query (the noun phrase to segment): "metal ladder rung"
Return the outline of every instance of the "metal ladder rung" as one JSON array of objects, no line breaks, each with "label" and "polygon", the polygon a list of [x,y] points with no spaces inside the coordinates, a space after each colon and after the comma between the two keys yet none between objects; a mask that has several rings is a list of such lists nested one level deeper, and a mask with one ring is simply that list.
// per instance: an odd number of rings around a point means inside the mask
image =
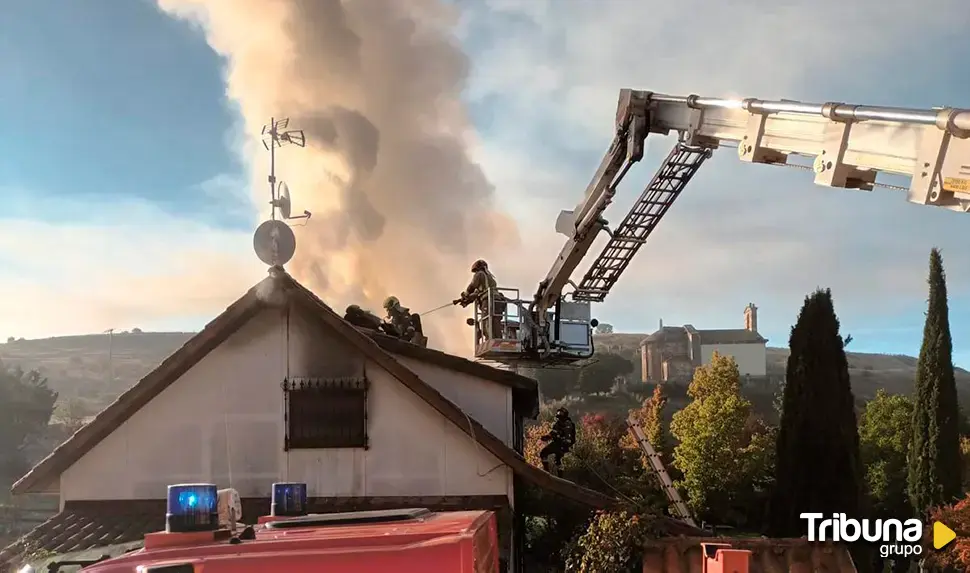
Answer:
[{"label": "metal ladder rung", "polygon": [[649,236],[700,166],[709,155],[708,150],[701,148],[692,148],[679,143],[671,151],[655,175],[614,233],[601,253],[589,268],[572,295],[574,299],[595,302],[602,301],[643,244],[647,242]]}]

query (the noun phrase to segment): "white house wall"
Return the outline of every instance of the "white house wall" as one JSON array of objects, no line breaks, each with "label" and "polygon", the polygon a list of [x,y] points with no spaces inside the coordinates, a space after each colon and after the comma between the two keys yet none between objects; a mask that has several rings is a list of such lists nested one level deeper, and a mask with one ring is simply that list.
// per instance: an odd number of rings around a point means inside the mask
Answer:
[{"label": "white house wall", "polygon": [[378,366],[367,363],[369,449],[301,450],[283,451],[283,393],[280,385],[284,377],[336,377],[329,365],[354,363],[334,358],[354,355],[354,351],[323,335],[294,313],[288,322],[280,310],[268,310],[258,315],[161,393],[63,473],[60,482],[62,500],[137,499],[164,498],[166,485],[179,482],[213,482],[238,489],[243,497],[266,497],[274,480],[307,481],[310,496],[397,496],[508,495],[512,474],[497,459]]},{"label": "white house wall", "polygon": [[753,343],[749,344],[718,344],[708,345],[703,343],[701,347],[702,365],[710,364],[714,352],[723,355],[732,356],[738,365],[741,375],[760,376],[766,376],[766,348],[764,343]]},{"label": "white house wall", "polygon": [[508,387],[462,373],[454,372],[432,364],[398,356],[399,361],[413,371],[445,397],[459,406],[492,433],[508,445],[512,446],[513,427],[512,404],[512,390]]}]

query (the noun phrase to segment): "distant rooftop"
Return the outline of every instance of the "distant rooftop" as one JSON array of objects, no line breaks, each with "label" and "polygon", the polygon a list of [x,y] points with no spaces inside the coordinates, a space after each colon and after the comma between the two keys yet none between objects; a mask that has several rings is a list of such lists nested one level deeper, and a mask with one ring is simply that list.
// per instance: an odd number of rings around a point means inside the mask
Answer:
[{"label": "distant rooftop", "polygon": [[744,329],[723,329],[701,330],[695,329],[690,325],[683,326],[665,326],[644,338],[639,346],[643,346],[651,342],[657,342],[667,340],[674,340],[686,336],[689,330],[700,338],[701,344],[743,344],[766,343],[766,339],[758,333]]}]

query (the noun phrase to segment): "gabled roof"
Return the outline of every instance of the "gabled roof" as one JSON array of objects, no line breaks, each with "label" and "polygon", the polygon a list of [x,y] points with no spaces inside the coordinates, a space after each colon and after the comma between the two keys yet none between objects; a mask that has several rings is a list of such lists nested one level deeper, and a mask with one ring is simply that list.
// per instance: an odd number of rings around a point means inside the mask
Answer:
[{"label": "gabled roof", "polygon": [[765,343],[768,341],[757,332],[744,329],[716,329],[714,330],[699,330],[698,333],[702,344],[742,344]]},{"label": "gabled roof", "polygon": [[307,316],[328,328],[387,372],[513,470],[515,474],[539,487],[586,505],[599,508],[610,506],[616,502],[613,498],[551,475],[525,461],[521,456],[381,347],[375,340],[346,322],[319,298],[280,269],[271,269],[270,276],[256,285],[135,385],[123,394],[16,482],[10,490],[15,494],[29,493],[53,480],[119,427],[136,412],[227,339],[258,312],[280,302],[295,304],[307,311]]},{"label": "gabled roof", "polygon": [[740,344],[767,343],[766,339],[758,333],[745,329],[726,329],[698,330],[689,325],[681,326],[665,326],[644,338],[640,344],[641,347],[653,342],[678,340],[687,336],[688,331],[698,336],[702,344]]}]

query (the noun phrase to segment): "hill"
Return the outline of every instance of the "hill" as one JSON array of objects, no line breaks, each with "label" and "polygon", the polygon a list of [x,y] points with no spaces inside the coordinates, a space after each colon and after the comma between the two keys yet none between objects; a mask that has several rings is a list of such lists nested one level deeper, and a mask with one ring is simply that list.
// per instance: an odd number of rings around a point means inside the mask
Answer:
[{"label": "hill", "polygon": [[[191,337],[194,333],[176,332],[145,333],[137,331],[122,333],[58,337],[32,340],[9,340],[0,346],[0,360],[9,365],[18,365],[25,369],[36,369],[46,376],[52,389],[59,392],[62,402],[73,400],[84,416],[94,414],[147,373]],[[860,400],[870,399],[881,387],[892,393],[910,393],[915,377],[917,359],[910,356],[847,352],[854,391]],[[640,381],[639,343],[647,335],[632,333],[618,333],[595,336],[596,352],[610,352],[622,355],[633,362],[635,370],[629,379]],[[776,378],[784,376],[788,350],[783,348],[767,348],[768,374]],[[961,402],[970,401],[970,372],[957,368],[956,375]]]},{"label": "hill", "polygon": [[[884,389],[890,393],[908,395],[912,390],[916,372],[917,358],[910,356],[847,352],[853,390],[857,399],[867,400],[873,397],[878,389]],[[636,380],[640,380],[639,344],[647,334],[616,333],[595,336],[597,351],[614,352],[630,359],[636,356],[635,367]],[[789,352],[787,348],[767,347],[767,370],[769,377],[784,377]],[[961,368],[956,368],[955,372],[958,391],[961,396],[961,402],[970,402],[970,372]]]}]

